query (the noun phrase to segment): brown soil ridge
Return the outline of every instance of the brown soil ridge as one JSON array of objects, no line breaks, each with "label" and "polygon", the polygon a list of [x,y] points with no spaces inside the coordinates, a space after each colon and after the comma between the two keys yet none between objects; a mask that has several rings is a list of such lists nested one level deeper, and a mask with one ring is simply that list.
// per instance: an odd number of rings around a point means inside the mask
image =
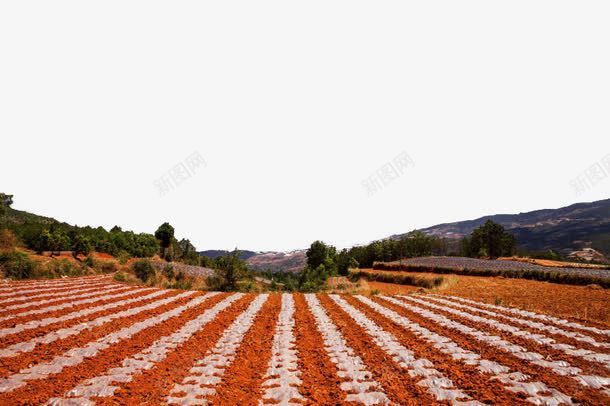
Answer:
[{"label": "brown soil ridge", "polygon": [[[11,374],[16,373],[30,365],[48,361],[72,348],[77,348],[107,335],[124,327],[126,322],[132,324],[146,319],[152,316],[161,314],[171,309],[176,306],[183,305],[194,297],[186,297],[151,310],[143,311],[135,315],[127,317],[122,317],[105,324],[53,342],[49,344],[40,344],[35,347],[33,351],[22,353],[14,357],[0,358],[0,376],[5,377]],[[179,292],[172,292],[172,293],[137,303],[140,306],[165,298],[176,296]],[[56,328],[42,328],[34,337],[41,336],[58,329]],[[104,312],[100,317],[109,315],[115,313],[116,309],[110,309]],[[80,323],[72,323],[66,327],[73,326]],[[28,335],[29,339],[33,338],[30,333]],[[18,342],[28,340],[18,340]]]},{"label": "brown soil ridge", "polygon": [[296,346],[298,353],[298,364],[301,375],[302,383],[298,391],[308,400],[309,404],[345,404],[345,394],[340,387],[341,379],[337,374],[337,369],[330,359],[326,351],[322,337],[317,329],[313,315],[308,310],[303,294],[295,294],[295,330]]},{"label": "brown soil ridge", "polygon": [[272,293],[254,320],[254,324],[245,335],[236,353],[235,359],[226,370],[220,383],[216,388],[216,394],[207,399],[211,405],[254,405],[264,396],[261,387],[271,355],[271,351],[274,332],[281,306],[281,295]]},{"label": "brown soil ridge", "polygon": [[[432,320],[378,297],[372,299],[382,305],[391,309],[430,330],[451,339],[463,348],[477,353],[483,358],[497,362],[510,368],[515,371],[519,371],[530,376],[531,380],[543,382],[548,386],[559,390],[571,397],[574,402],[585,404],[604,404],[608,399],[599,391],[583,387],[570,377],[554,374],[550,369],[529,363],[512,355],[450,328],[444,327]],[[483,331],[479,325],[466,324],[464,319],[432,310],[436,313],[441,314],[450,319]],[[503,337],[510,342],[515,342],[509,337]]]},{"label": "brown soil ridge", "polygon": [[358,300],[347,295],[344,299],[363,313],[380,327],[395,336],[400,343],[410,350],[419,358],[425,358],[432,362],[437,370],[453,381],[455,386],[479,402],[498,405],[525,405],[530,403],[525,401],[523,395],[508,391],[499,381],[490,380],[491,376],[481,373],[476,367],[467,365],[442,353],[431,345],[404,328],[378,313]]},{"label": "brown soil ridge", "polygon": [[416,380],[410,377],[407,372],[394,361],[391,356],[376,345],[362,328],[352,321],[350,317],[341,309],[326,295],[317,295],[319,299],[332,321],[342,333],[347,343],[363,361],[375,380],[379,383],[390,400],[395,403],[403,405],[417,405],[450,404],[436,401],[423,387],[417,385]]},{"label": "brown soil ridge", "polygon": [[[158,363],[151,369],[140,374],[135,375],[130,383],[115,383],[120,387],[115,393],[113,397],[95,398],[96,404],[101,405],[130,404],[163,404],[171,392],[175,383],[180,382],[188,375],[189,371],[196,361],[204,357],[208,350],[212,349],[223,333],[234,321],[249,306],[253,299],[253,295],[246,295],[218,314],[215,319],[177,348],[173,350],[163,361]],[[228,296],[224,295],[210,305],[217,303]]]},{"label": "brown soil ridge", "polygon": [[[604,376],[609,374],[605,367],[598,363],[591,362],[579,357],[571,356],[560,350],[552,348],[547,345],[539,344],[532,340],[503,331],[491,325],[476,322],[440,309],[429,307],[425,307],[429,310],[455,320],[459,319],[461,323],[478,329],[500,337],[508,341],[521,346],[531,351],[539,353],[549,360],[565,361],[572,365],[581,369],[586,374],[590,374]],[[444,306],[473,315],[478,315],[464,309],[454,309],[453,307],[431,301],[429,303],[436,305]],[[523,326],[517,326],[520,330],[535,333],[540,333],[528,329]],[[485,315],[480,316],[490,320],[495,320]]]},{"label": "brown soil ridge", "polygon": [[[93,357],[87,358],[77,365],[65,367],[60,373],[52,375],[44,379],[28,381],[28,385],[7,393],[0,393],[0,405],[10,405],[22,403],[17,399],[27,399],[30,404],[41,404],[53,397],[62,397],[64,393],[82,381],[99,375],[110,368],[118,366],[123,359],[138,353],[149,346],[162,336],[171,334],[187,322],[193,319],[222,299],[224,295],[218,295],[194,307],[187,310],[163,323],[142,330],[126,340],[121,341],[101,351]],[[129,319],[122,319],[119,328],[131,326],[133,322]],[[166,311],[179,306],[175,303],[167,306]],[[191,296],[192,299],[197,296]]]}]

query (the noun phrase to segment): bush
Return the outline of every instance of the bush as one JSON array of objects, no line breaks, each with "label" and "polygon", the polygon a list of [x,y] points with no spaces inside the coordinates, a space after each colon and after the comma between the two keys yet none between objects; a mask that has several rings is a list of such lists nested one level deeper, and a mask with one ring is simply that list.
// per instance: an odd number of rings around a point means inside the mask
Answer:
[{"label": "bush", "polygon": [[35,277],[38,266],[38,263],[29,259],[29,257],[25,254],[14,251],[10,252],[0,253],[0,269],[4,272],[5,277],[15,279],[25,279]]},{"label": "bush", "polygon": [[126,251],[125,250],[121,250],[117,255],[117,259],[121,265],[122,265],[126,264],[129,259],[131,258],[130,254]]},{"label": "bush", "polygon": [[169,264],[168,264],[164,266],[163,272],[164,276],[168,278],[168,279],[172,279],[175,277],[175,273],[173,269],[173,265]]},{"label": "bush", "polygon": [[10,231],[6,229],[2,229],[1,231],[0,229],[0,250],[10,250],[14,249],[17,245],[18,244],[18,240],[16,236]]},{"label": "bush", "polygon": [[87,270],[84,266],[75,264],[67,259],[62,259],[58,261],[50,261],[44,264],[37,276],[42,277],[49,277],[51,278],[63,276],[79,276],[87,274]]},{"label": "bush", "polygon": [[116,263],[112,261],[99,261],[95,268],[98,271],[105,274],[113,273],[117,271],[118,267]]},{"label": "bush", "polygon": [[90,255],[88,255],[83,263],[87,266],[91,268],[94,268],[95,266],[95,262],[92,256]]},{"label": "bush", "polygon": [[406,274],[397,274],[378,272],[357,271],[351,273],[350,278],[352,280],[356,280],[360,278],[363,278],[370,281],[374,281],[404,285],[408,285],[422,287],[428,289],[437,288],[442,285],[445,280],[443,277],[433,277],[435,278],[424,277]]},{"label": "bush", "polygon": [[147,259],[142,259],[135,261],[132,265],[132,269],[137,278],[143,282],[147,282],[154,274],[154,270],[151,261]]},{"label": "bush", "polygon": [[127,275],[122,272],[117,272],[114,276],[114,278],[113,279],[118,282],[126,282],[127,280]]}]

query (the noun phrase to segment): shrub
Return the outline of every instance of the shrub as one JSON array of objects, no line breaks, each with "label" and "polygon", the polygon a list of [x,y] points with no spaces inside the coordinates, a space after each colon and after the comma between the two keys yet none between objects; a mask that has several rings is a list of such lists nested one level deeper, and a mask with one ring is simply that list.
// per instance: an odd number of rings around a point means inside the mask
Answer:
[{"label": "shrub", "polygon": [[25,254],[14,251],[10,251],[12,252],[0,253],[0,268],[4,273],[5,277],[15,279],[25,279],[34,277],[37,271],[38,263],[29,259],[29,257]]},{"label": "shrub", "polygon": [[83,275],[87,273],[86,267],[79,265],[75,264],[67,259],[63,259],[54,261],[50,261],[44,264],[36,276],[43,277],[49,277],[51,278],[63,276],[78,276]]},{"label": "shrub", "polygon": [[113,279],[116,281],[121,282],[126,282],[127,280],[126,274],[125,274],[122,272],[118,272],[114,275]]},{"label": "shrub", "polygon": [[125,250],[121,250],[117,255],[117,259],[121,265],[122,265],[126,264],[129,259],[131,258],[130,254],[126,251]]},{"label": "shrub", "polygon": [[151,261],[147,259],[142,259],[135,261],[132,265],[132,269],[137,277],[143,282],[147,282],[154,274],[154,270]]},{"label": "shrub", "polygon": [[173,269],[173,265],[169,264],[168,264],[164,266],[163,272],[164,276],[168,278],[168,279],[172,279],[175,277],[175,273]]},{"label": "shrub", "polygon": [[118,267],[116,263],[112,261],[99,261],[98,266],[97,264],[96,269],[100,272],[105,274],[112,273],[116,272],[118,269]]},{"label": "shrub", "polygon": [[91,268],[94,268],[95,266],[95,262],[92,256],[90,255],[88,255],[83,263],[87,266]]},{"label": "shrub", "polygon": [[18,240],[16,236],[10,231],[6,229],[2,229],[1,231],[0,229],[0,250],[10,250],[14,249],[17,245],[18,244]]}]

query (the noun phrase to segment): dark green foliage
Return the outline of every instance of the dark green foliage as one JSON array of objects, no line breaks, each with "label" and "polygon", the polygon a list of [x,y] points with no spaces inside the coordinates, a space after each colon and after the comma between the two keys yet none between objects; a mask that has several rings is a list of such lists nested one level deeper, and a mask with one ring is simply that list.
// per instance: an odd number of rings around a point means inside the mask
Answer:
[{"label": "dark green foliage", "polygon": [[146,259],[141,259],[134,262],[131,267],[133,271],[137,278],[141,280],[142,282],[146,282],[154,275],[154,271],[153,266],[150,260]]},{"label": "dark green foliage", "polygon": [[471,236],[463,239],[460,246],[463,256],[479,258],[497,258],[503,256],[511,256],[515,253],[517,242],[515,237],[511,234],[505,231],[503,226],[488,219],[484,224],[477,228],[472,232]]},{"label": "dark green foliage", "polygon": [[299,290],[303,292],[316,292],[320,290],[325,288],[329,273],[324,264],[320,264],[317,268],[312,268],[308,265],[301,271],[299,281]]},{"label": "dark green foliage", "polygon": [[214,259],[214,264],[217,287],[221,290],[228,291],[234,291],[238,289],[238,282],[242,279],[248,276],[248,270],[245,261],[241,260],[240,257],[239,251],[235,250],[230,254],[226,256],[222,256]]},{"label": "dark green foliage", "polygon": [[353,257],[347,249],[342,249],[339,253],[336,258],[338,274],[346,277],[349,273],[349,269],[358,268],[359,264],[357,260]]},{"label": "dark green foliage", "polygon": [[165,258],[167,253],[167,249],[171,246],[171,244],[174,239],[174,228],[169,223],[165,222],[157,229],[154,235],[157,240],[159,240],[160,245],[163,251],[161,255]]},{"label": "dark green foliage", "polygon": [[83,265],[77,265],[66,259],[58,260],[53,260],[43,263],[31,260],[26,254],[14,251],[0,253],[0,267],[5,277],[13,279],[46,278],[54,278],[64,276],[77,276],[87,274],[87,268]]},{"label": "dark green foliage", "polygon": [[88,238],[79,234],[74,238],[72,245],[72,251],[75,258],[80,254],[87,255],[91,252],[92,248],[91,244]]},{"label": "dark green foliage", "polygon": [[375,261],[382,261],[386,262],[398,260],[404,258],[446,254],[447,249],[447,245],[445,241],[436,237],[426,235],[425,233],[415,230],[403,236],[399,239],[388,239],[373,242],[365,246],[358,246],[340,252],[337,260],[339,273],[343,275],[347,275],[348,268],[354,267],[371,268]]},{"label": "dark green foliage", "polygon": [[173,265],[169,264],[167,264],[164,268],[162,272],[163,272],[164,276],[168,278],[168,279],[172,279],[175,277],[175,273],[173,267]]},{"label": "dark green foliage", "polygon": [[200,257],[196,249],[192,243],[187,239],[182,239],[182,240],[174,242],[173,252],[176,260],[189,265],[199,265],[200,261]]},{"label": "dark green foliage", "polygon": [[13,195],[9,195],[4,193],[0,193],[0,216],[4,216],[12,204],[13,202]]},{"label": "dark green foliage", "polygon": [[34,277],[38,264],[34,261],[30,260],[26,254],[13,251],[11,252],[6,252],[0,253],[0,268],[3,272],[6,278],[17,279],[25,279]]}]

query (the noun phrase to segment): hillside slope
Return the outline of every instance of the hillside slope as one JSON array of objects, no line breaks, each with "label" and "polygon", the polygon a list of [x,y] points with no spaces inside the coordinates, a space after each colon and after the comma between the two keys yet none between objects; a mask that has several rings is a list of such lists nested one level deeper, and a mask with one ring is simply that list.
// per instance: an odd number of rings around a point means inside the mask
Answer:
[{"label": "hillside slope", "polygon": [[[428,234],[451,239],[458,239],[470,234],[472,230],[481,225],[489,219],[502,225],[517,237],[520,247],[529,250],[536,251],[552,249],[567,254],[575,250],[591,247],[603,253],[606,257],[610,256],[610,199],[587,203],[578,203],[563,208],[538,210],[524,213],[488,215],[477,219],[436,225],[421,230]],[[401,237],[396,235],[391,238]]]}]

